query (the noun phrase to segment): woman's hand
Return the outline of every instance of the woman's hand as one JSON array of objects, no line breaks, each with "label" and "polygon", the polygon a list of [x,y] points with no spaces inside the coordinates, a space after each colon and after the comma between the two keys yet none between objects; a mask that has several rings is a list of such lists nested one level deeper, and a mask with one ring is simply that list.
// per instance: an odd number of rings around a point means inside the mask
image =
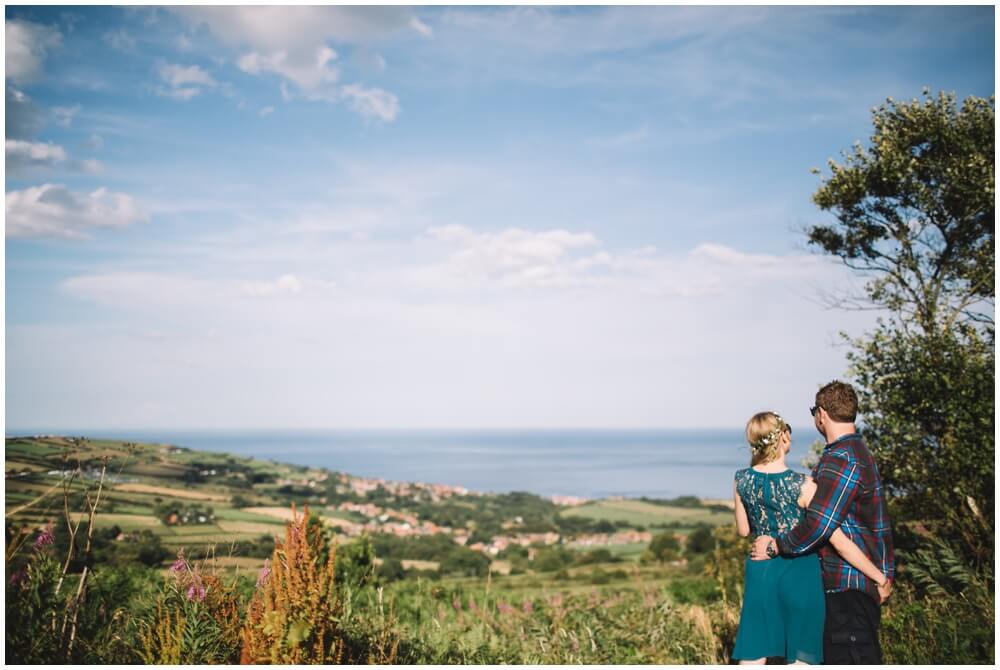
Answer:
[{"label": "woman's hand", "polygon": [[752,548],[751,555],[752,560],[767,560],[777,556],[778,552],[775,539],[769,536],[763,535],[757,537]]}]

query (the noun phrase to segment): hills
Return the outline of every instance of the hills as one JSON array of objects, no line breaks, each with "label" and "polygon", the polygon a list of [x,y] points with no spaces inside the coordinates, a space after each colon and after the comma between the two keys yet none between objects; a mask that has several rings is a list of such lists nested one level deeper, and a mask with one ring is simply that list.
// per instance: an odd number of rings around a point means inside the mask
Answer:
[{"label": "hills", "polygon": [[274,535],[281,533],[294,505],[307,506],[323,520],[341,545],[365,534],[376,537],[380,560],[399,560],[403,575],[410,571],[426,573],[450,567],[469,574],[531,570],[537,548],[556,547],[578,551],[607,550],[610,555],[638,558],[657,532],[671,531],[682,538],[698,527],[731,523],[731,511],[717,501],[703,502],[690,497],[673,500],[547,498],[526,492],[484,494],[451,484],[393,481],[224,453],[198,451],[176,445],[99,440],[62,436],[7,437],[5,455],[7,523],[38,527],[59,520],[67,506],[79,518],[88,489],[93,497],[101,486],[101,499],[93,525],[111,554],[120,543],[149,544],[148,560],[164,565],[179,549],[221,552],[233,568],[253,568],[271,553]]}]

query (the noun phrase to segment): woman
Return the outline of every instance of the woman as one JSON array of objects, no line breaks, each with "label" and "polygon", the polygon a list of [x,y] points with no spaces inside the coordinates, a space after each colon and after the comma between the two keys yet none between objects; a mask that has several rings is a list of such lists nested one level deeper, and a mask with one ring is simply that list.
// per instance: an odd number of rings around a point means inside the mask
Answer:
[{"label": "woman", "polygon": [[[765,664],[767,657],[783,657],[790,663],[821,663],[825,612],[823,585],[818,554],[806,554],[795,557],[779,557],[765,561],[746,560],[744,599],[733,657],[743,664]],[[740,536],[777,535],[792,528],[799,522],[815,491],[815,484],[808,476],[792,471],[785,462],[791,443],[791,428],[775,412],[761,412],[752,417],[746,426],[746,436],[752,450],[751,467],[736,471],[734,483],[734,496],[737,531]],[[885,576],[839,528],[830,539],[830,544],[850,563],[878,583],[884,582]]]}]

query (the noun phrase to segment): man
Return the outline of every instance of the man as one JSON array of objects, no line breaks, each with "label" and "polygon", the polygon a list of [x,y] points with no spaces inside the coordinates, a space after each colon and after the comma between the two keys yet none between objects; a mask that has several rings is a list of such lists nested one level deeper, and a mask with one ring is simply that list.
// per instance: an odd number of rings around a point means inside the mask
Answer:
[{"label": "man", "polygon": [[[894,556],[883,488],[874,459],[855,427],[858,403],[854,388],[842,382],[834,381],[821,388],[817,393],[811,410],[816,428],[826,439],[825,449],[812,474],[818,487],[802,521],[794,528],[776,537],[761,536],[756,539],[752,553],[753,560],[765,560],[781,554],[796,555],[819,549],[825,592],[826,613],[824,635],[824,663],[829,664],[881,664],[881,651],[878,636],[880,605],[890,596],[894,574]],[[844,560],[827,542],[838,526],[887,575],[884,584],[876,584]]]}]

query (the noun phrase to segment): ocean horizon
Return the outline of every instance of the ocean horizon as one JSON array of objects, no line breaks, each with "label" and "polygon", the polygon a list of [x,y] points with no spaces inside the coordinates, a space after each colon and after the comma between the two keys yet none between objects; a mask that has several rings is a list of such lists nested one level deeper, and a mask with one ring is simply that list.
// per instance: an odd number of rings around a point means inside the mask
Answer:
[{"label": "ocean horizon", "polygon": [[[81,430],[5,429],[6,437],[33,435],[64,435],[165,444],[202,451],[220,452],[306,466],[320,467],[357,476],[453,485],[484,493],[529,492],[544,496],[676,498],[687,494],[705,498],[730,498],[734,471],[749,464],[749,451],[741,429],[471,429],[209,430],[137,429]],[[812,441],[798,437],[788,458],[791,468],[802,470],[800,463]],[[799,436],[810,434],[800,427],[793,432]]]}]

